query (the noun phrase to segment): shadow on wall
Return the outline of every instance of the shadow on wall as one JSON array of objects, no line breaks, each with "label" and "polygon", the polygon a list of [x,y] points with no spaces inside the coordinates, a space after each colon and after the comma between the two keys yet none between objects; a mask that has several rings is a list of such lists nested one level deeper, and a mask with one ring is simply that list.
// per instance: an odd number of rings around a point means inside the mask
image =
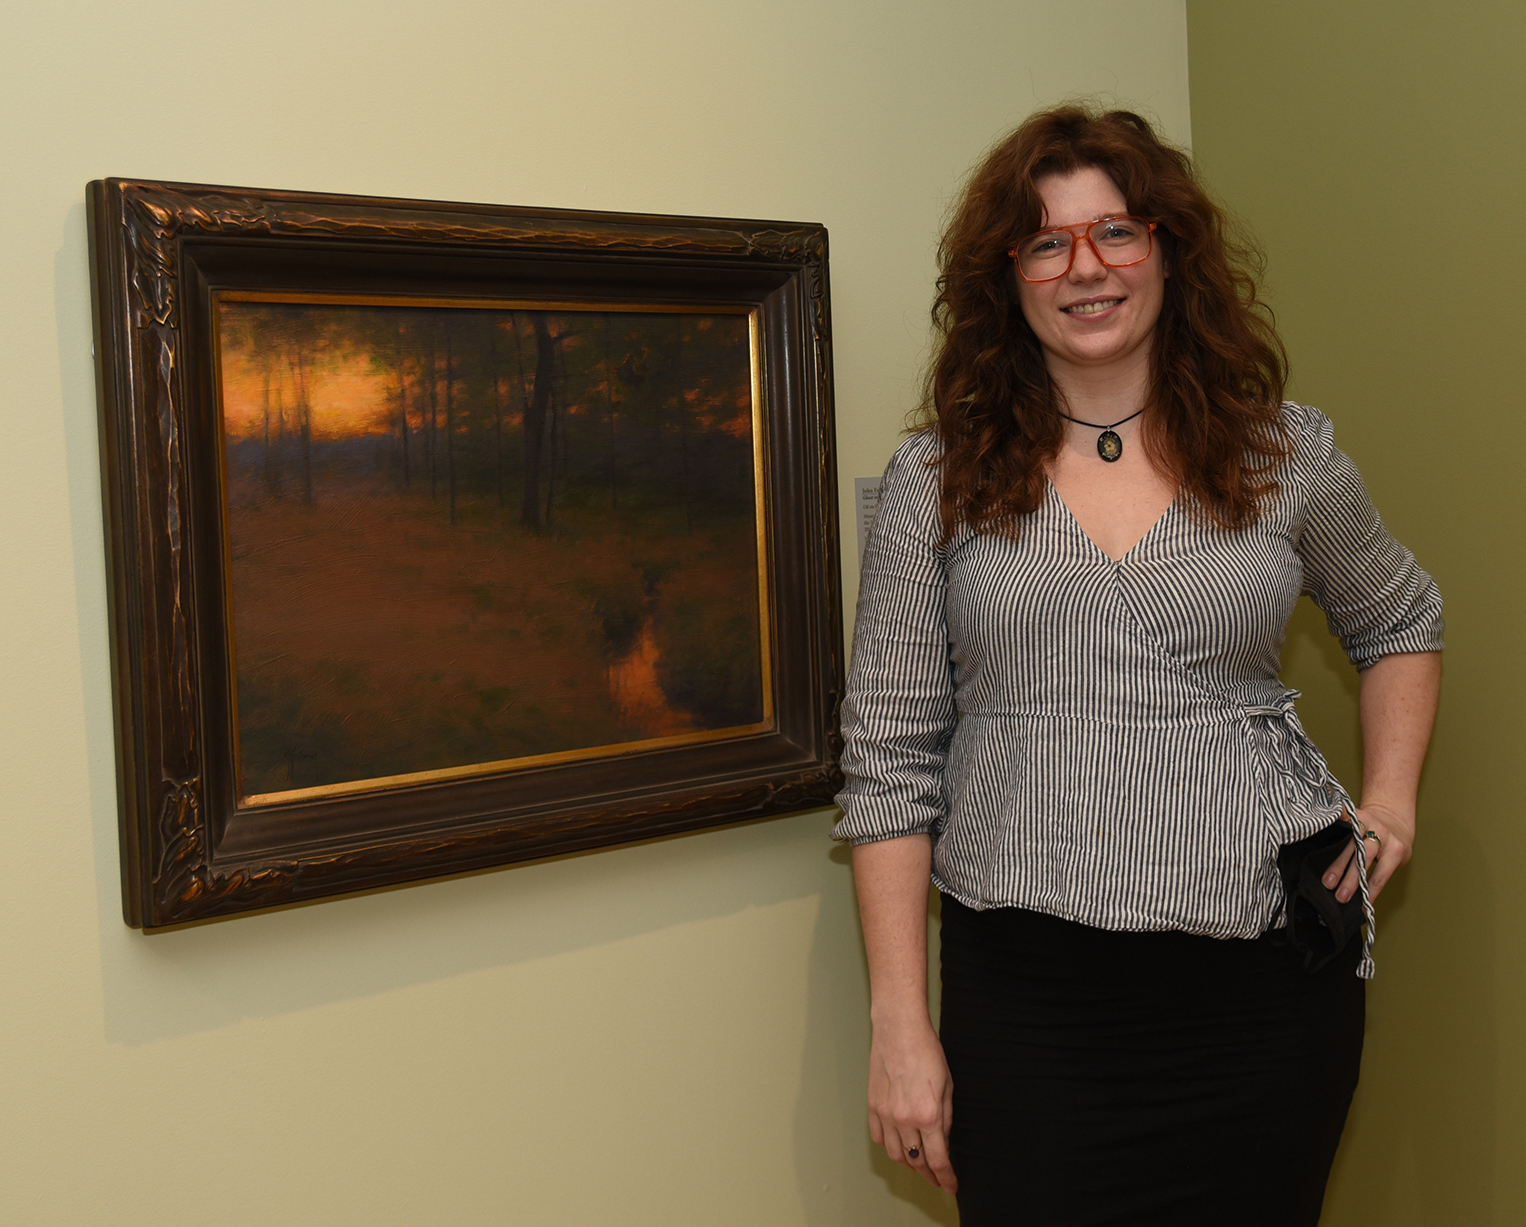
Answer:
[{"label": "shadow on wall", "polygon": [[[959,1222],[955,1200],[892,1161],[870,1140],[865,1106],[870,1032],[867,970],[851,877],[851,856],[848,847],[835,844],[828,855],[841,880],[823,890],[810,962],[806,1040],[794,1129],[795,1165],[804,1220],[814,1227],[885,1227],[885,1192],[889,1191],[899,1212],[892,1221],[914,1227],[930,1224],[953,1227]],[[861,986],[858,994],[844,995],[841,987],[846,979]],[[825,1101],[837,1106],[831,1114],[819,1111]],[[936,895],[931,916],[936,923]]]},{"label": "shadow on wall", "polygon": [[802,848],[825,839],[826,818],[813,813],[523,866],[453,881],[421,885],[147,936],[122,923],[115,871],[116,824],[108,806],[97,806],[98,861],[110,865],[98,875],[104,1025],[107,1041],[132,1045],[219,1028],[245,1018],[266,1018],[441,980],[484,968],[510,966],[605,944],[688,922],[713,919],[817,893],[821,874]]}]

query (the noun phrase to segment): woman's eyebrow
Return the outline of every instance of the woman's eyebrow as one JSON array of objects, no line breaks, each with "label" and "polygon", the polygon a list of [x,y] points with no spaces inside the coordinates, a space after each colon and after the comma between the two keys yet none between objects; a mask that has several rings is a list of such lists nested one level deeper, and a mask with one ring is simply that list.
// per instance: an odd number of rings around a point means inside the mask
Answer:
[{"label": "woman's eyebrow", "polygon": [[1132,215],[1125,212],[1114,212],[1083,221],[1065,224],[1045,223],[1041,228],[1039,232],[1050,230],[1063,230],[1085,225],[1089,226],[1101,221],[1111,220]]}]

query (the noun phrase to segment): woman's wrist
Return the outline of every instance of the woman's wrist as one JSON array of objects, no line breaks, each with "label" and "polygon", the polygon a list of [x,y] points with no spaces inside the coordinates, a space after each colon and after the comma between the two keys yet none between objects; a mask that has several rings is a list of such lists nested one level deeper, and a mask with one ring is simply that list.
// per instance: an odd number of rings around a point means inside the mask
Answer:
[{"label": "woman's wrist", "polygon": [[870,1016],[871,1026],[878,1031],[894,1031],[931,1026],[930,1010],[925,995],[919,1000],[914,997],[899,998],[888,1002],[875,1001],[871,1003]]},{"label": "woman's wrist", "polygon": [[1380,794],[1365,793],[1358,808],[1359,814],[1376,816],[1387,823],[1397,825],[1401,830],[1412,832],[1416,824],[1416,804],[1415,800],[1391,800]]}]

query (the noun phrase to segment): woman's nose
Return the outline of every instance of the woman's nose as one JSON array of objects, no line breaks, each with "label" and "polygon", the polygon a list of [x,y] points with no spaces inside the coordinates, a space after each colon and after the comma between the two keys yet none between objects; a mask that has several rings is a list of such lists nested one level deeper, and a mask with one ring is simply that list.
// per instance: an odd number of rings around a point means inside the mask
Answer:
[{"label": "woman's nose", "polygon": [[1107,267],[1101,260],[1098,252],[1088,236],[1080,239],[1075,245],[1070,271],[1070,277],[1075,280],[1092,280],[1107,276]]}]

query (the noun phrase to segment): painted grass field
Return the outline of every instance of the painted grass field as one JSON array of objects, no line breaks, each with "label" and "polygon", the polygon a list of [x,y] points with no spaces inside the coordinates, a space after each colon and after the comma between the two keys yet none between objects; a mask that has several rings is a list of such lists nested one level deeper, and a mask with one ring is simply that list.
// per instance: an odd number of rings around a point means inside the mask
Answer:
[{"label": "painted grass field", "polygon": [[586,516],[553,534],[529,533],[495,507],[467,505],[453,527],[421,496],[397,495],[377,482],[351,481],[348,491],[327,487],[315,505],[233,498],[231,567],[242,793],[255,795],[755,723],[763,717],[753,523],[738,519],[691,532],[651,515],[612,530],[607,516]]}]

